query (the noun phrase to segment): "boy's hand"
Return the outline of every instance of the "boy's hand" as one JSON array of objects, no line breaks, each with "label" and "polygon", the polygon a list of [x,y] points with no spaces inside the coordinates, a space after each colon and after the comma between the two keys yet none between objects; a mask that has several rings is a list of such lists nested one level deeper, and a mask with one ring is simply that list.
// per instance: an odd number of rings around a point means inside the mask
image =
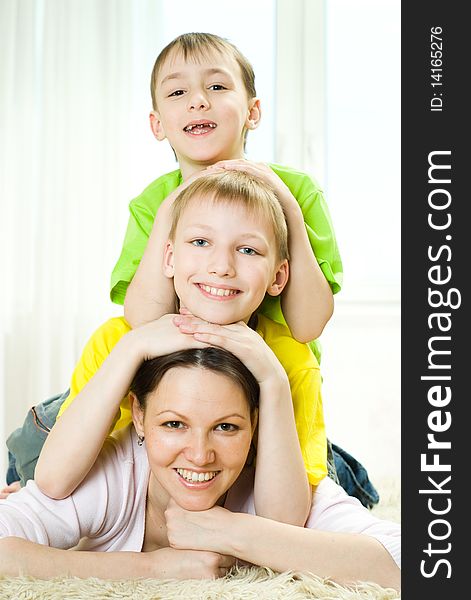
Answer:
[{"label": "boy's hand", "polygon": [[258,178],[268,184],[275,193],[283,208],[288,213],[295,211],[300,212],[299,205],[291,192],[286,185],[266,163],[250,161],[245,159],[235,159],[231,160],[220,161],[211,166],[206,169],[207,173],[217,169],[224,170],[232,170],[243,171]]},{"label": "boy's hand", "polygon": [[171,210],[174,202],[180,193],[192,183],[201,177],[206,175],[209,173],[213,173],[224,170],[215,165],[208,168],[194,172],[167,196],[160,205],[157,211],[153,226],[153,231],[162,231],[166,240],[170,230],[172,218]]},{"label": "boy's hand", "polygon": [[153,229],[158,236],[158,231],[162,232],[160,235],[167,240],[170,229],[172,220],[172,215],[171,211],[174,202],[180,193],[192,183],[201,177],[214,172],[222,171],[223,169],[216,166],[211,166],[211,170],[208,168],[195,172],[186,179],[165,198],[158,208],[156,216],[154,220]]},{"label": "boy's hand", "polygon": [[10,494],[18,492],[21,488],[20,482],[16,481],[6,486],[2,489],[0,491],[0,499],[4,499],[8,497]]},{"label": "boy's hand", "polygon": [[223,167],[220,167],[216,164],[199,171],[194,172],[167,196],[160,206],[158,210],[161,211],[162,206],[164,210],[169,210],[175,200],[181,192],[185,189],[192,183],[203,176],[208,175],[208,173],[212,173],[224,170]]},{"label": "boy's hand", "polygon": [[184,308],[184,313],[174,317],[173,321],[183,334],[189,334],[199,341],[209,345],[224,348],[239,358],[256,378],[260,386],[270,381],[284,381],[287,376],[282,366],[275,355],[260,335],[251,329],[243,321],[229,325],[220,325],[209,323],[191,315]]},{"label": "boy's hand", "polygon": [[146,360],[165,355],[174,352],[191,348],[202,348],[208,345],[183,331],[174,323],[174,318],[179,316],[174,314],[168,314],[156,320],[138,327],[137,327],[130,332],[124,337],[131,336],[134,342],[138,344],[139,352],[143,359]]}]

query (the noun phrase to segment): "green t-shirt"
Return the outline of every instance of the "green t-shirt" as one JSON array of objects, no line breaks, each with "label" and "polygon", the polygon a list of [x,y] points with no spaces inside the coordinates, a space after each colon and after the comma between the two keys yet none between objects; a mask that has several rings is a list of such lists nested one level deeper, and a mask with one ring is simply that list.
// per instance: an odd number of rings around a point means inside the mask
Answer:
[{"label": "green t-shirt", "polygon": [[[322,191],[314,180],[305,173],[281,165],[271,164],[269,165],[288,187],[300,206],[303,214],[310,243],[314,254],[334,294],[340,291],[342,283],[342,264],[329,212]],[[129,203],[130,217],[121,254],[112,272],[110,297],[114,303],[123,304],[127,288],[135,273],[145,250],[158,208],[165,198],[182,183],[181,170],[176,170],[160,177],[153,182],[136,198]],[[286,324],[281,310],[279,297],[267,296],[259,310],[269,318],[279,323]],[[321,351],[319,340],[315,340],[309,344],[320,362]]]}]

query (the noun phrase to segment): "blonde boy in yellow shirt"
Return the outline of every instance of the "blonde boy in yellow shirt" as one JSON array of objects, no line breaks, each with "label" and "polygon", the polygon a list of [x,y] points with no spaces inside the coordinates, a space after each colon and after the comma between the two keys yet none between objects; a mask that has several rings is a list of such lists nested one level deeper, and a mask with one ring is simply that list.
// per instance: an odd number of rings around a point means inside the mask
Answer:
[{"label": "blonde boy in yellow shirt", "polygon": [[[194,181],[175,200],[169,241],[166,245],[163,269],[166,277],[173,283],[184,314],[173,316],[174,325],[183,333],[201,341],[225,346],[221,339],[235,339],[249,352],[255,352],[262,337],[288,373],[293,403],[290,407],[278,406],[276,397],[263,420],[275,419],[282,437],[287,409],[294,412],[299,444],[282,458],[286,468],[274,475],[270,460],[257,461],[257,473],[262,483],[258,488],[265,499],[260,510],[271,514],[270,503],[275,497],[280,508],[276,520],[303,525],[310,507],[310,484],[315,487],[326,474],[326,439],[320,390],[321,380],[317,360],[308,347],[292,338],[287,327],[255,313],[266,295],[280,295],[288,280],[288,235],[283,212],[275,196],[266,184],[242,172],[227,172],[209,174]],[[71,493],[84,478],[93,464],[110,429],[116,429],[130,422],[128,398],[124,398],[120,406],[107,404],[108,391],[103,389],[103,404],[99,406],[88,401],[87,384],[122,337],[147,327],[151,336],[154,324],[172,315],[166,315],[160,319],[132,330],[123,318],[109,319],[91,338],[74,373],[71,386],[72,394],[63,404],[60,417],[46,440],[36,468],[35,479],[41,490],[49,496],[61,498]],[[271,452],[276,453],[278,440],[271,440]],[[258,335],[246,325],[252,325]]]}]

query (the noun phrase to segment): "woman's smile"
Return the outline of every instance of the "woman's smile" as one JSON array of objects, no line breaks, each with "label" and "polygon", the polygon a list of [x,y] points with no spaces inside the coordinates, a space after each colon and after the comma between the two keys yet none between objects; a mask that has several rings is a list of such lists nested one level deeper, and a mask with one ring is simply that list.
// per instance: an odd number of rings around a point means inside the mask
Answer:
[{"label": "woman's smile", "polygon": [[211,486],[218,475],[221,471],[196,471],[189,469],[176,468],[175,470],[184,486],[190,489],[205,489]]},{"label": "woman's smile", "polygon": [[155,477],[158,488],[162,489],[182,507],[192,510],[204,510],[214,506],[236,480],[245,464],[252,438],[252,424],[251,411],[241,387],[224,374],[198,368],[176,368],[167,371],[156,389],[148,398],[144,425],[146,445],[150,467]]}]

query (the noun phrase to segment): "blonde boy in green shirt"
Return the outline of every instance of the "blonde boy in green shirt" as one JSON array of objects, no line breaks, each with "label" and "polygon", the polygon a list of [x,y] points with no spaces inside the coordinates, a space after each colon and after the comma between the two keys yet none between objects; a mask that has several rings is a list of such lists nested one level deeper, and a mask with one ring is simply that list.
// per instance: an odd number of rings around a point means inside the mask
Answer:
[{"label": "blonde boy in green shirt", "polygon": [[[295,339],[308,343],[319,337],[333,310],[333,294],[341,288],[342,266],[329,214],[321,191],[307,175],[285,167],[252,162],[244,159],[244,149],[247,132],[258,127],[261,115],[261,104],[256,95],[253,68],[237,48],[225,40],[212,34],[192,33],[179,36],[160,53],[154,66],[151,82],[153,109],[150,115],[151,128],[157,140],[169,140],[179,164],[179,169],[156,180],[130,206],[131,215],[122,253],[112,275],[111,299],[118,303],[124,301],[124,314],[132,328],[175,310],[175,296],[172,284],[164,277],[161,268],[164,247],[168,237],[171,206],[177,194],[192,181],[209,170],[242,170],[265,181],[274,191],[282,205],[288,225],[291,266],[290,280],[280,300],[266,300],[260,311],[277,322],[286,323]],[[313,342],[312,348],[319,360],[320,351],[317,343]]]}]

